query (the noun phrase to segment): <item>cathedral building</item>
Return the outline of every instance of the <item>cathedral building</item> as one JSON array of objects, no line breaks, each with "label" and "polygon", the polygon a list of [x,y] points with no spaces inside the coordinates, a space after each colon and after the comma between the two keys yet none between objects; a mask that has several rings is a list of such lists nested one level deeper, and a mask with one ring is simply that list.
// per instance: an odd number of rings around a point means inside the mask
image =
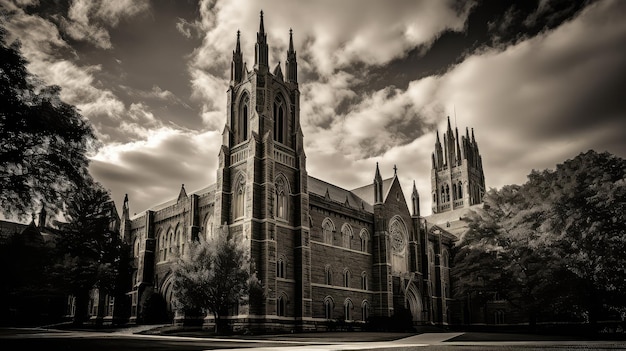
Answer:
[{"label": "cathedral building", "polygon": [[[259,31],[256,38],[254,65],[249,69],[244,61],[238,33],[232,57],[230,82],[227,94],[227,116],[218,160],[216,183],[189,195],[182,186],[176,199],[131,217],[128,197],[124,200],[120,235],[133,247],[133,273],[131,321],[142,315],[143,302],[153,293],[165,298],[170,314],[174,315],[171,268],[179,254],[186,254],[189,243],[201,236],[210,237],[219,230],[228,232],[244,242],[248,249],[266,293],[262,301],[254,301],[233,311],[230,319],[234,328],[261,328],[265,330],[326,330],[337,320],[359,326],[370,320],[410,314],[413,325],[428,324],[444,325],[450,323],[452,300],[450,290],[450,251],[457,238],[446,226],[420,215],[419,196],[414,183],[410,200],[406,199],[395,168],[391,177],[384,177],[377,164],[372,166],[373,182],[355,189],[345,189],[308,174],[300,118],[300,96],[296,53],[291,30],[284,68],[280,63],[271,67],[268,61],[268,43],[261,12]],[[432,177],[434,214],[479,203],[484,190],[484,179],[478,147],[472,133],[460,139],[448,126],[443,147],[438,139],[434,148]]]}]

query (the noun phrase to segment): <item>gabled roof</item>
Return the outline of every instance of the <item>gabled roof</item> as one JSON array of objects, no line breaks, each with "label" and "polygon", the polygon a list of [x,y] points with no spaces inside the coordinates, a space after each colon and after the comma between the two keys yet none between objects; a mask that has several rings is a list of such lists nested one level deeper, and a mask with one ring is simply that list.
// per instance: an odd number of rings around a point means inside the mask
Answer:
[{"label": "gabled roof", "polygon": [[[177,203],[184,198],[180,197],[182,196],[184,191],[185,198],[189,197],[188,196],[183,186],[177,198],[175,198],[154,206],[148,209],[152,211],[158,211],[164,209]],[[190,194],[204,195],[216,189],[216,185],[215,183],[208,186],[195,191]],[[135,219],[143,216],[143,213],[138,213],[134,215],[129,219]]]},{"label": "gabled roof", "polygon": [[430,227],[436,226],[441,229],[459,238],[461,238],[465,232],[469,229],[468,224],[464,219],[473,211],[482,208],[482,203],[473,206],[461,208],[450,211],[429,215],[425,217],[425,219]]},{"label": "gabled roof", "polygon": [[[361,197],[352,191],[347,190],[314,177],[310,176],[308,178],[308,192],[324,197],[328,197],[332,201],[345,204],[347,200],[347,205],[353,208],[359,209],[363,209],[368,212],[373,212],[373,208],[371,203],[369,203]],[[373,189],[372,191],[372,199],[373,197]]]},{"label": "gabled roof", "polygon": [[[374,196],[374,183],[364,186],[352,190],[350,191],[363,199],[369,204],[373,205],[375,201]],[[390,178],[383,180],[383,201],[385,201],[393,183],[395,176]]]}]

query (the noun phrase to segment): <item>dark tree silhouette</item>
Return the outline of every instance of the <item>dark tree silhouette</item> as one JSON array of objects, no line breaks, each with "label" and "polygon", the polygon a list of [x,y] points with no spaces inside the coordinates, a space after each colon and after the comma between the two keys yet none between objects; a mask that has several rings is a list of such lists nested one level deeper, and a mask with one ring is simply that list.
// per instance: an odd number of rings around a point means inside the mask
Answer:
[{"label": "dark tree silhouette", "polygon": [[88,161],[86,154],[89,148],[96,145],[96,140],[90,123],[82,117],[75,107],[60,100],[60,87],[47,85],[26,70],[27,61],[20,52],[20,44],[18,40],[9,45],[5,42],[6,30],[0,26],[0,190],[0,207],[3,214],[8,218],[15,216],[24,220],[28,214],[37,211],[43,204],[47,210],[55,212],[62,207],[64,199],[83,185],[88,175],[87,169]]}]

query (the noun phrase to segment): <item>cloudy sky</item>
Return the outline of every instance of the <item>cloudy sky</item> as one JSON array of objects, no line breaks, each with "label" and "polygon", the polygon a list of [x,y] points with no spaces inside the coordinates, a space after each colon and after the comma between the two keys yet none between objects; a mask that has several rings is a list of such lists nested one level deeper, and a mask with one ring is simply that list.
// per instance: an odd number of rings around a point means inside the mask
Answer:
[{"label": "cloudy sky", "polygon": [[9,32],[9,41],[20,39],[29,70],[49,84],[60,85],[62,99],[76,106],[92,123],[103,146],[91,156],[91,174],[111,191],[119,209],[125,193],[129,195],[132,214],[176,197],[182,183],[190,193],[214,182],[222,128],[226,119],[226,87],[237,30],[241,31],[242,52],[251,68],[260,10],[264,10],[271,66],[284,61],[291,27],[298,56],[301,114],[309,174],[348,189],[372,183],[376,161],[380,163],[383,178],[392,176],[394,163],[406,194],[416,180],[424,216],[430,214],[430,170],[436,130],[443,132],[448,115],[461,131],[473,127],[481,151],[488,189],[525,181],[531,170],[549,168],[590,149],[626,156],[626,0],[579,1],[549,0],[527,1],[480,0],[476,1],[354,1],[136,0],[74,0],[70,1],[0,0],[2,24]]}]

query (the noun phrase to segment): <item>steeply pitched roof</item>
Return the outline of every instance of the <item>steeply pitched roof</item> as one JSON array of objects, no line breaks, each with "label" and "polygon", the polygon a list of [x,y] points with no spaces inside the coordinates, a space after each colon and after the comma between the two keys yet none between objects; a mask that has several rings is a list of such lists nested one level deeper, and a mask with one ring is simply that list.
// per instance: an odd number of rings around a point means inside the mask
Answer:
[{"label": "steeply pitched roof", "polygon": [[[328,196],[332,201],[344,204],[347,200],[347,204],[352,208],[363,209],[371,213],[373,210],[372,204],[368,202],[358,195],[353,192],[313,177],[309,175],[308,180],[308,192],[324,197]],[[373,189],[372,191],[372,199],[373,197]]]},{"label": "steeply pitched roof", "polygon": [[452,234],[458,238],[461,238],[465,232],[469,229],[468,224],[464,219],[468,216],[470,212],[482,208],[482,204],[473,205],[473,206],[456,209],[451,211],[434,214],[425,217],[425,219],[430,226],[436,225],[440,228]]},{"label": "steeply pitched roof", "polygon": [[[373,205],[375,201],[374,196],[374,183],[354,189],[350,191],[363,199],[369,204]],[[383,180],[383,202],[386,198],[393,182],[394,177]]]}]

